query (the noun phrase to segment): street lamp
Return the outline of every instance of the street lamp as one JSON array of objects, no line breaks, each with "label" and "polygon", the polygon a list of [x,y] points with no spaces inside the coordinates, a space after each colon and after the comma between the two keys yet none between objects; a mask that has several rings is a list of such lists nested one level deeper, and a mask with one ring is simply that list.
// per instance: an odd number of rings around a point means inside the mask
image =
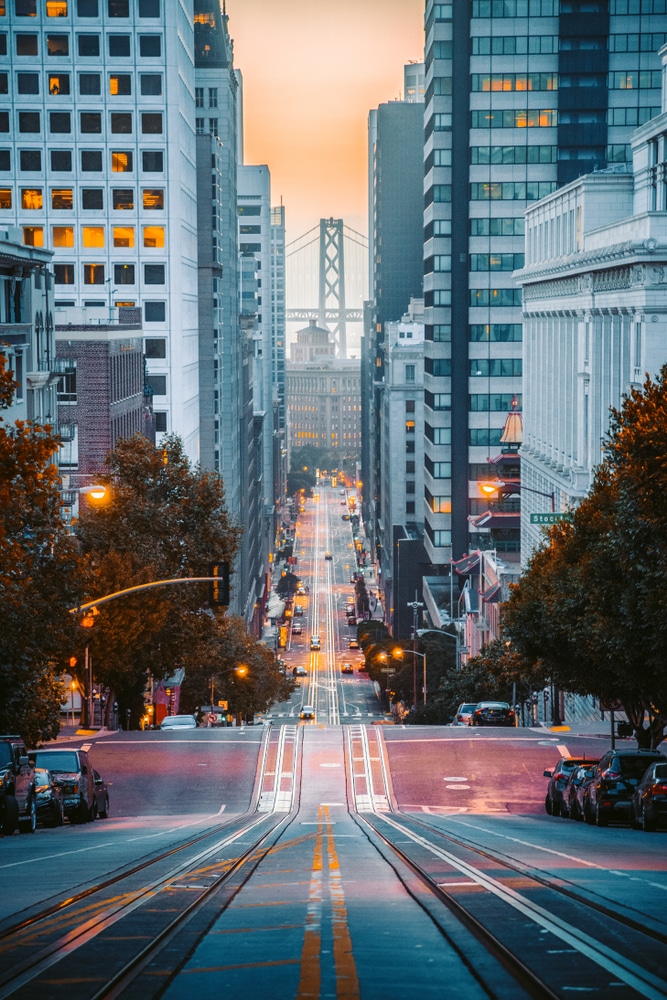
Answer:
[{"label": "street lamp", "polygon": [[[427,699],[427,662],[426,653],[421,653],[415,650],[412,650],[413,657],[421,657],[423,660],[423,703],[425,706]],[[393,656],[398,659],[402,659],[402,655],[405,651],[401,649],[397,649],[392,651]],[[416,708],[416,680],[413,681],[415,687],[414,696],[415,706]]]},{"label": "street lamp", "polygon": [[446,632],[440,629],[421,629],[416,632],[420,639],[424,634],[436,634],[441,637],[445,637],[453,639],[455,643],[456,671],[460,670],[460,636],[457,628],[455,633]]},{"label": "street lamp", "polygon": [[416,707],[417,699],[416,664],[416,658],[418,654],[417,649],[417,627],[419,610],[423,608],[423,603],[417,600],[417,593],[415,590],[415,601],[407,603],[407,607],[412,609],[413,615],[413,706]]},{"label": "street lamp", "polygon": [[480,489],[485,495],[501,494],[506,487],[508,492],[517,492],[526,491],[549,498],[551,502],[551,511],[555,513],[555,491],[547,492],[528,487],[521,483],[509,483],[499,480],[491,482],[480,482]]}]

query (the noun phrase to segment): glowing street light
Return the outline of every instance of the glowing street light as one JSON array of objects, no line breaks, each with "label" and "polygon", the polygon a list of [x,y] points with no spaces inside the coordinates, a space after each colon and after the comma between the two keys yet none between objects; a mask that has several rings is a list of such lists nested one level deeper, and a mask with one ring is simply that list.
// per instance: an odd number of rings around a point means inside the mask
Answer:
[{"label": "glowing street light", "polygon": [[525,491],[549,498],[551,502],[551,511],[555,513],[555,492],[547,492],[535,489],[518,482],[513,482],[509,483],[499,480],[489,482],[483,482],[479,483],[481,492],[489,496],[496,494],[501,495],[503,491],[519,493]]}]

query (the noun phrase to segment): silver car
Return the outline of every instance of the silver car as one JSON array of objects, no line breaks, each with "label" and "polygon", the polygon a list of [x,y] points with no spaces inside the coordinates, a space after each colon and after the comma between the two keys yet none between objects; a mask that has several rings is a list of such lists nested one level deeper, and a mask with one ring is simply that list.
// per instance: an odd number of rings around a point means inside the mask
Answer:
[{"label": "silver car", "polygon": [[195,729],[199,727],[194,715],[174,715],[165,717],[160,724],[160,730],[167,730],[171,731]]}]

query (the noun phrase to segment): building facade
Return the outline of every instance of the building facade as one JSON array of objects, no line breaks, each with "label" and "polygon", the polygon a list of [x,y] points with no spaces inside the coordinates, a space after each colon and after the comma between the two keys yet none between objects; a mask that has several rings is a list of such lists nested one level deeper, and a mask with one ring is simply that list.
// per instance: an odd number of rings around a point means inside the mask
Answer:
[{"label": "building facade", "polygon": [[623,395],[642,386],[647,374],[654,378],[667,359],[667,68],[667,46],[661,49],[665,82],[662,113],[632,133],[633,172],[600,171],[574,181],[532,207],[526,214],[526,266],[516,276],[523,290],[525,388],[522,456],[521,549],[524,563],[542,537],[538,519],[552,497],[557,513],[577,504],[592,487],[594,469],[601,459],[600,445],[609,429],[610,407],[620,408]]},{"label": "building facade", "polygon": [[501,432],[512,398],[522,392],[523,362],[521,295],[512,274],[524,264],[524,213],[528,205],[585,173],[629,160],[631,131],[657,114],[660,106],[660,77],[653,54],[666,39],[667,13],[651,0],[631,5],[625,0],[509,0],[501,4],[485,0],[460,3],[426,1],[425,180],[424,184],[425,412],[425,548],[435,568],[485,543],[468,519],[487,509],[478,484],[488,476],[488,459],[498,453]]}]

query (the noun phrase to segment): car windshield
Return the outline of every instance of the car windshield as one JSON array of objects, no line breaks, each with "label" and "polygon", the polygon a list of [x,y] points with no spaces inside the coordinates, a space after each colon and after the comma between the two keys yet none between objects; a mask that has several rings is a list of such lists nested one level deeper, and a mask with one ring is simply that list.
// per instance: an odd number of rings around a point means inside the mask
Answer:
[{"label": "car windshield", "polygon": [[195,722],[194,718],[189,717],[173,717],[163,720],[162,725],[163,728],[183,726],[193,726]]},{"label": "car windshield", "polygon": [[655,779],[660,781],[664,781],[667,777],[667,762],[656,765],[655,770]]},{"label": "car windshield", "polygon": [[74,772],[78,772],[80,769],[79,761],[76,752],[72,751],[56,750],[48,750],[46,751],[31,751],[29,755],[30,759],[34,761],[37,767],[47,768],[51,771]]},{"label": "car windshield", "polygon": [[49,786],[50,782],[48,772],[43,769],[36,769],[35,774],[35,787],[45,787]]}]

